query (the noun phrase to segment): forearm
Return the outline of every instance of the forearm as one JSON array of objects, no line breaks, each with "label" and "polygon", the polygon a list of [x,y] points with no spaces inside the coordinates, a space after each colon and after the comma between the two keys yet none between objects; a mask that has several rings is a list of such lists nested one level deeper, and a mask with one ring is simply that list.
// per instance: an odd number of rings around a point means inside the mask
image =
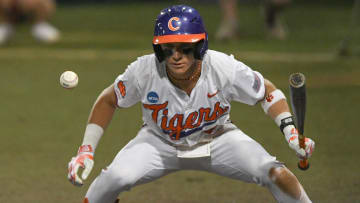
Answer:
[{"label": "forearm", "polygon": [[[99,141],[103,134],[104,130],[109,124],[116,108],[116,98],[114,90],[112,84],[102,92],[97,99],[92,108],[90,114],[86,128],[82,144],[78,150],[77,156],[72,158],[72,159],[68,165],[68,179],[75,185],[79,186],[83,185],[83,181],[87,178],[94,165],[94,156],[95,150]],[[81,178],[77,175],[79,167],[84,168]]]},{"label": "forearm", "polygon": [[[286,112],[290,112],[290,110],[287,102],[285,98],[282,98],[273,104],[268,108],[266,113],[273,119],[275,120],[280,114]],[[264,100],[266,100],[268,98],[274,99],[275,98],[271,98],[271,93],[278,89],[276,87],[276,86],[268,80],[265,79],[265,96]]]},{"label": "forearm", "polygon": [[90,145],[92,150],[94,152],[97,145],[105,130],[110,123],[112,119],[114,113],[116,109],[116,99],[114,91],[112,85],[103,91],[99,96],[93,106],[90,113],[87,126],[84,135],[82,146]]},{"label": "forearm", "polygon": [[291,135],[291,131],[295,128],[287,101],[285,96],[282,92],[282,91],[276,88],[274,84],[273,84],[269,81],[265,79],[265,97],[263,101],[262,102],[262,106],[266,114],[270,116],[280,128],[281,132],[285,135],[286,140],[290,140],[289,139]]},{"label": "forearm", "polygon": [[114,113],[116,109],[116,104],[114,100],[116,101],[115,95],[113,95],[113,86],[110,86],[103,91],[97,99],[92,108],[88,119],[88,124],[92,123],[96,124],[100,126],[104,129],[108,128],[107,127],[110,123],[112,119]]},{"label": "forearm", "polygon": [[298,137],[298,133],[289,108],[285,95],[279,90],[269,81],[265,79],[265,94],[264,98],[261,103],[264,110],[266,114],[270,116],[276,123],[280,128],[281,132],[283,133],[286,140],[289,144],[289,147],[295,151],[298,156],[302,159],[310,157],[315,147],[315,142],[307,137],[305,140],[305,147],[301,148],[299,144]]}]

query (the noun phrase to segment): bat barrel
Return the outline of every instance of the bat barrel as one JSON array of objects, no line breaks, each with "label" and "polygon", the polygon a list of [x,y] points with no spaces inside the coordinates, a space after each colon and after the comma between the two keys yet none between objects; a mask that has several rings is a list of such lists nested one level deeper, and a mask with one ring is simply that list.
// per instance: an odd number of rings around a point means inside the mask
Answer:
[{"label": "bat barrel", "polygon": [[296,126],[300,134],[304,134],[305,111],[306,113],[306,91],[305,78],[304,74],[300,73],[293,73],[292,75],[291,73],[289,80],[290,86],[291,104],[296,120]]},{"label": "bat barrel", "polygon": [[[305,78],[304,74],[300,73],[295,73],[291,74],[289,79],[290,89],[290,96],[292,109],[295,116],[296,122],[296,126],[298,130],[299,134],[299,144],[301,148],[305,149],[305,145],[304,126],[305,119],[306,105],[306,91]],[[307,170],[309,167],[309,163],[307,159],[305,158],[306,159],[301,159],[298,164],[298,167],[302,170]]]}]

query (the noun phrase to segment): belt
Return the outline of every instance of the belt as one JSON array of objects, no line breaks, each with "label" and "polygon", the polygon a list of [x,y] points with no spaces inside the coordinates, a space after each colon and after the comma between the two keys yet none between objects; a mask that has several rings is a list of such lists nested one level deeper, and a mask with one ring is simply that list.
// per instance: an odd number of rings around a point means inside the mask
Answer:
[{"label": "belt", "polygon": [[208,130],[204,131],[203,132],[210,135],[209,139],[210,138],[215,138],[220,136],[227,132],[232,131],[230,130],[234,130],[236,129],[235,125],[234,127],[226,127],[223,125],[219,125],[217,126],[216,126]]}]

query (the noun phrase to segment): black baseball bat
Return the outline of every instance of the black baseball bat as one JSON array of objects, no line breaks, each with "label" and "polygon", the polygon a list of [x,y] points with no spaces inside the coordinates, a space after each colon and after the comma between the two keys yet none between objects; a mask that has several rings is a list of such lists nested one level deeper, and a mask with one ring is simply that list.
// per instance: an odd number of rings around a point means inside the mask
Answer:
[{"label": "black baseball bat", "polygon": [[[290,89],[290,96],[292,109],[295,116],[296,124],[299,134],[298,138],[299,140],[299,144],[301,148],[305,149],[305,145],[304,126],[305,122],[306,102],[306,91],[305,78],[304,74],[300,73],[295,73],[291,74],[289,79]],[[303,170],[307,170],[309,167],[309,163],[308,159],[304,158],[306,159],[301,159],[298,164],[298,167]]]}]

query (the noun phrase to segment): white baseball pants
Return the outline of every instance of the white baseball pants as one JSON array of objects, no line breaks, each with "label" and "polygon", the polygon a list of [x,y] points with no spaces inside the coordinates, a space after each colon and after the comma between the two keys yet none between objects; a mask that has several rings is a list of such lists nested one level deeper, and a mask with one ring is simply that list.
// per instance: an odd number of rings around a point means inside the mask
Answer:
[{"label": "white baseball pants", "polygon": [[145,127],[139,131],[138,135],[125,146],[116,156],[112,163],[105,169],[101,173],[93,182],[87,192],[86,197],[90,203],[114,203],[120,193],[131,188],[131,187],[155,180],[172,172],[183,170],[199,170],[206,171],[231,178],[265,186],[270,190],[275,198],[279,202],[298,202],[284,193],[274,184],[269,179],[269,170],[273,167],[283,167],[283,164],[277,161],[276,158],[268,154],[262,146],[238,129],[226,132],[222,135],[215,138],[210,144],[211,156],[198,158],[179,158],[177,155],[177,149],[166,141],[159,137],[153,134],[149,128]]}]

